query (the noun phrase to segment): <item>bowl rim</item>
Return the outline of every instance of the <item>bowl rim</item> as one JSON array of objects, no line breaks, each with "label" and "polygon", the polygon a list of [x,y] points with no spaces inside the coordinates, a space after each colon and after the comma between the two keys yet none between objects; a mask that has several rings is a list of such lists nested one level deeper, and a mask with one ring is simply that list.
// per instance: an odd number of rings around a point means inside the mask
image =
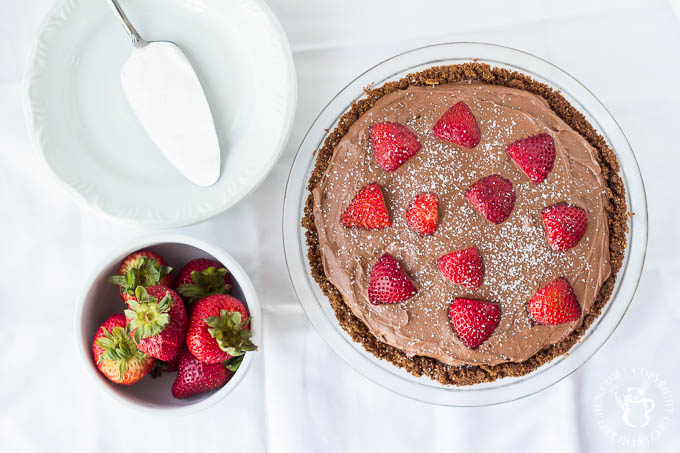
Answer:
[{"label": "bowl rim", "polygon": [[[263,338],[262,330],[263,324],[261,307],[254,286],[242,266],[228,253],[219,247],[192,236],[181,234],[156,234],[145,235],[112,247],[98,259],[98,263],[85,280],[73,312],[73,338],[80,361],[86,373],[98,389],[113,401],[125,407],[141,412],[154,415],[179,416],[188,415],[205,409],[219,402],[236,388],[250,369],[256,357],[254,353],[246,353],[240,367],[230,380],[213,394],[197,402],[174,406],[160,406],[136,403],[110,390],[109,385],[104,376],[91,363],[91,342],[83,341],[83,318],[86,299],[95,281],[107,267],[138,250],[162,244],[180,244],[194,247],[212,256],[223,264],[239,284],[252,319],[253,340],[258,346],[258,351],[261,355],[263,346],[262,342]],[[87,332],[86,337],[91,339],[93,332]]]},{"label": "bowl rim", "polygon": [[22,101],[24,120],[29,134],[32,147],[37,151],[43,164],[53,180],[75,200],[77,204],[104,218],[122,225],[128,225],[162,229],[169,229],[192,225],[203,222],[227,211],[254,192],[266,181],[284,152],[292,133],[297,110],[298,94],[297,72],[289,40],[282,25],[265,0],[249,0],[254,6],[259,8],[270,23],[273,31],[278,35],[287,70],[288,88],[288,106],[283,123],[276,150],[267,159],[266,163],[254,184],[249,188],[242,189],[229,201],[211,210],[193,214],[182,219],[157,221],[153,220],[141,220],[131,217],[117,215],[104,209],[91,194],[87,193],[64,180],[47,157],[45,150],[38,135],[39,125],[35,119],[35,109],[32,101],[34,97],[31,93],[35,80],[41,73],[38,69],[37,59],[40,54],[42,38],[56,22],[60,22],[65,8],[71,8],[70,0],[56,0],[45,14],[36,31],[23,69],[22,82]]},{"label": "bowl rim", "polygon": [[[621,322],[634,297],[643,271],[648,239],[647,206],[644,182],[634,153],[623,131],[609,110],[592,91],[568,72],[546,60],[524,51],[493,43],[471,42],[445,42],[415,48],[399,53],[381,61],[362,72],[335,94],[314,119],[302,140],[291,165],[284,195],[282,230],[285,257],[290,280],[304,312],[321,337],[350,367],[369,380],[399,395],[430,404],[465,407],[484,406],[505,403],[535,394],[555,384],[570,375],[588,361],[608,340]],[[300,203],[304,206],[309,167],[313,168],[317,149],[336,125],[339,118],[348,109],[346,104],[330,125],[326,116],[334,116],[329,112],[340,100],[361,99],[364,94],[352,94],[367,85],[375,87],[411,72],[443,64],[457,64],[476,60],[493,66],[508,67],[537,79],[560,91],[574,106],[586,116],[615,151],[621,165],[620,173],[625,184],[629,212],[636,211],[629,224],[628,243],[622,268],[619,272],[613,293],[599,316],[568,354],[556,358],[523,377],[499,379],[490,383],[459,387],[453,386],[440,386],[413,381],[426,378],[414,378],[395,366],[371,355],[353,341],[338,324],[334,315],[329,322],[327,310],[318,300],[319,288],[309,275],[303,229],[300,224]],[[502,396],[501,388],[493,388],[493,384],[510,379],[521,379]],[[409,61],[410,66],[399,66],[397,71],[386,72],[416,53],[420,58],[417,62]],[[597,108],[597,116],[581,104],[584,99]],[[578,91],[576,97],[555,79]],[[630,267],[635,267],[637,274],[624,278]],[[528,61],[536,66],[533,70],[520,65]],[[606,132],[616,133],[614,144]],[[606,330],[601,325],[608,314]],[[617,304],[612,303],[618,298],[623,299]],[[530,391],[528,382],[535,383]],[[319,128],[329,131],[321,134]],[[293,232],[292,223],[298,224]],[[606,128],[601,127],[602,122],[606,122]],[[419,383],[425,389],[417,389]],[[510,56],[518,60],[505,59]],[[446,56],[440,56],[446,49]]]}]

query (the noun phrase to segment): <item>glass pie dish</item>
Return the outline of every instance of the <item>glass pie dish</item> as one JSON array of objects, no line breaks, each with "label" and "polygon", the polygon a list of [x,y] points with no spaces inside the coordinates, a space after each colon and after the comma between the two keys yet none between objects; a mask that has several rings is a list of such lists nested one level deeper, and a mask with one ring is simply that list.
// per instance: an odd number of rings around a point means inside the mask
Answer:
[{"label": "glass pie dish", "polygon": [[[448,43],[415,49],[395,56],[378,64],[356,78],[335,96],[314,121],[299,148],[289,175],[284,202],[283,235],[286,260],[292,284],[303,308],[311,322],[331,348],[359,373],[382,386],[399,394],[425,402],[453,406],[477,406],[501,403],[524,397],[551,386],[580,367],[603,345],[617,327],[628,308],[636,291],[644,263],[647,240],[647,212],[644,186],[634,154],[621,129],[603,104],[582,84],[565,72],[548,62],[527,53],[501,46],[478,43]],[[440,384],[426,376],[416,377],[384,360],[377,358],[353,341],[340,325],[328,300],[312,277],[307,255],[305,232],[301,224],[308,192],[307,183],[315,164],[317,153],[328,133],[335,128],[340,117],[348,111],[352,102],[363,97],[365,86],[376,87],[433,66],[465,63],[475,61],[525,74],[558,90],[595,128],[615,151],[621,167],[621,175],[626,188],[626,199],[629,211],[635,213],[630,220],[626,253],[612,296],[600,315],[566,356],[560,356],[524,376],[504,378],[491,382],[459,387]]]}]

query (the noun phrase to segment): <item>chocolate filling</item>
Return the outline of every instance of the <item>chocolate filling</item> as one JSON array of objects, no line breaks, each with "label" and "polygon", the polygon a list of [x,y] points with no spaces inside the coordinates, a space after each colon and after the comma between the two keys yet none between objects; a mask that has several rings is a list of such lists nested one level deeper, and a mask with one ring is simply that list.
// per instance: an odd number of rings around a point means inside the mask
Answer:
[{"label": "chocolate filling", "polygon": [[[477,63],[432,68],[366,91],[366,98],[354,103],[320,148],[308,189],[317,193],[316,215],[321,214],[320,189],[343,137],[345,144],[355,139],[354,149],[363,150],[364,155],[356,155],[357,167],[383,178],[388,200],[393,190],[400,201],[391,216],[401,219],[403,208],[399,203],[408,203],[413,196],[408,190],[422,190],[422,184],[406,184],[398,175],[413,177],[408,168],[423,168],[444,146],[425,132],[442,112],[408,111],[410,126],[418,131],[425,149],[392,174],[370,171],[371,156],[363,142],[369,123],[389,119],[389,113],[403,111],[409,95],[430,92],[432,96],[461,96],[460,87],[469,87],[488,92],[488,96],[470,96],[467,101],[477,115],[484,116],[484,108],[493,109],[492,101],[502,95],[521,98],[523,93],[514,90],[500,90],[490,85],[523,90],[541,97],[546,103],[539,102],[532,107],[537,118],[541,117],[540,107],[557,115],[556,122],[546,120],[534,128],[528,123],[522,128],[503,127],[481,118],[482,142],[477,148],[484,146],[485,138],[490,139],[493,132],[505,131],[505,137],[494,136],[485,143],[501,142],[495,149],[467,150],[446,145],[446,150],[470,155],[458,155],[456,160],[475,164],[474,153],[490,152],[492,155],[505,156],[498,151],[513,139],[542,127],[552,128],[551,132],[558,138],[564,134],[564,143],[558,144],[557,171],[537,187],[528,182],[526,176],[506,158],[478,170],[484,172],[499,168],[509,176],[518,191],[518,202],[523,193],[527,201],[524,208],[520,205],[506,223],[511,230],[514,215],[517,225],[524,224],[530,233],[541,232],[540,217],[536,226],[536,189],[552,190],[546,203],[560,201],[559,197],[580,201],[593,217],[580,249],[559,257],[572,256],[572,263],[550,261],[551,256],[546,254],[541,262],[548,258],[548,271],[536,274],[536,269],[522,269],[523,284],[514,300],[507,291],[493,290],[502,287],[502,261],[496,263],[497,275],[490,275],[486,292],[477,296],[505,304],[506,326],[473,353],[461,346],[447,324],[443,308],[453,297],[476,296],[436,279],[436,269],[431,267],[422,274],[415,266],[426,268],[431,259],[415,260],[417,253],[406,252],[401,257],[407,269],[424,281],[428,291],[410,308],[423,308],[419,313],[435,313],[435,341],[427,343],[427,319],[415,320],[404,325],[399,310],[412,311],[395,305],[381,322],[370,322],[375,315],[363,309],[363,286],[367,283],[367,268],[346,281],[358,281],[359,288],[337,288],[327,276],[328,265],[322,257],[318,227],[321,226],[323,236],[332,230],[325,231],[322,225],[315,225],[315,198],[310,194],[302,224],[307,229],[308,254],[313,276],[329,299],[341,325],[366,350],[407,370],[415,375],[426,375],[445,384],[467,385],[508,376],[520,376],[568,351],[598,315],[611,295],[618,270],[620,269],[626,243],[628,213],[626,211],[624,186],[618,174],[618,163],[614,153],[581,114],[576,110],[558,92],[522,74]],[[576,269],[572,277],[584,309],[580,320],[558,329],[542,326],[520,325],[527,318],[519,309],[527,296],[553,277],[552,273]],[[579,178],[591,175],[599,182],[579,193],[572,184],[569,191],[559,194],[568,178],[559,177],[560,149],[569,156],[573,149],[586,148],[593,150],[594,166],[583,165]],[[430,252],[435,255],[457,239],[456,232],[443,226],[440,242],[422,243],[418,253]],[[578,258],[592,249],[601,251],[602,258],[593,270],[579,267]],[[378,241],[363,249],[367,264],[382,247],[379,231],[370,236]],[[465,171],[458,174],[464,178],[452,185],[451,193],[468,184]],[[466,205],[453,199],[449,212],[465,211]],[[445,109],[448,101],[439,99],[427,104]],[[449,218],[447,223],[465,218],[479,220],[472,211],[457,219]],[[485,224],[477,224],[478,240],[483,241]],[[512,332],[523,332],[518,342],[510,341]],[[404,238],[403,248],[420,238]],[[342,197],[352,197],[352,190],[343,188]],[[362,233],[352,233],[354,237],[366,241]],[[356,171],[350,166],[346,167],[348,176]],[[359,242],[349,241],[346,245],[358,247]],[[430,90],[414,87],[439,86]],[[348,271],[347,262],[339,268]],[[337,283],[343,278],[333,275]],[[494,253],[487,251],[492,262]],[[357,181],[356,185],[373,181]],[[512,101],[495,103],[498,106]],[[423,175],[431,175],[433,172],[424,172]],[[338,200],[338,207],[345,199]]]}]

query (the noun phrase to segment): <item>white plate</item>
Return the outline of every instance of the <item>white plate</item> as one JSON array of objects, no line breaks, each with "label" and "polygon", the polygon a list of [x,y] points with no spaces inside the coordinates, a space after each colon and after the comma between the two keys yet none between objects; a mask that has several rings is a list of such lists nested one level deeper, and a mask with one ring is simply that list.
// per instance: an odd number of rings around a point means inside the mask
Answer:
[{"label": "white plate", "polygon": [[25,109],[29,128],[35,144],[56,176],[81,200],[102,214],[125,222],[152,227],[175,227],[202,221],[229,208],[257,187],[269,173],[284,147],[291,129],[297,96],[296,75],[287,39],[279,23],[262,0],[121,0],[122,6],[143,37],[148,40],[170,40],[181,46],[194,65],[205,89],[214,117],[222,149],[221,177],[213,187],[203,188],[193,185],[169,164],[147,135],[127,103],[119,78],[120,69],[130,52],[131,46],[117,19],[103,0],[59,0],[49,13],[38,35],[25,78]]}]

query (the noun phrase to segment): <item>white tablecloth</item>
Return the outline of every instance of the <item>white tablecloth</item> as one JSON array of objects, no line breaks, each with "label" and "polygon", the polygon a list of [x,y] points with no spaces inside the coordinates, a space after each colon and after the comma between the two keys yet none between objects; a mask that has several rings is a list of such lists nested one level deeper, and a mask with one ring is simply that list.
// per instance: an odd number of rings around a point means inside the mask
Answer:
[{"label": "white tablecloth", "polygon": [[[178,419],[154,419],[118,406],[99,393],[82,371],[73,347],[72,311],[84,277],[92,264],[116,242],[120,243],[148,232],[115,224],[84,210],[59,186],[29,142],[22,110],[22,73],[34,33],[52,0],[0,0],[0,282],[0,452],[68,451],[75,452],[148,450],[217,452],[386,451],[491,451],[612,452],[624,449],[605,435],[592,404],[601,382],[616,369],[639,366],[663,376],[680,404],[680,342],[677,335],[680,310],[679,212],[675,204],[678,191],[680,104],[680,24],[667,0],[491,1],[314,1],[268,0],[288,34],[297,67],[299,87],[298,110],[291,138],[282,157],[265,184],[233,209],[207,222],[179,230],[222,245],[242,263],[254,281],[264,306],[266,347],[248,377],[227,399],[200,414]],[[280,216],[284,186],[294,152],[316,114],[335,93],[360,72],[386,57],[421,45],[449,41],[485,41],[520,48],[556,63],[591,88],[618,120],[636,152],[647,185],[650,219],[650,237],[646,266],[636,299],[618,330],[600,352],[579,371],[546,391],[516,402],[492,407],[467,409],[430,406],[392,394],[357,374],[333,353],[311,327],[300,308],[288,280],[280,236]],[[680,415],[676,409],[660,439],[631,451],[677,452],[680,441]]]}]

